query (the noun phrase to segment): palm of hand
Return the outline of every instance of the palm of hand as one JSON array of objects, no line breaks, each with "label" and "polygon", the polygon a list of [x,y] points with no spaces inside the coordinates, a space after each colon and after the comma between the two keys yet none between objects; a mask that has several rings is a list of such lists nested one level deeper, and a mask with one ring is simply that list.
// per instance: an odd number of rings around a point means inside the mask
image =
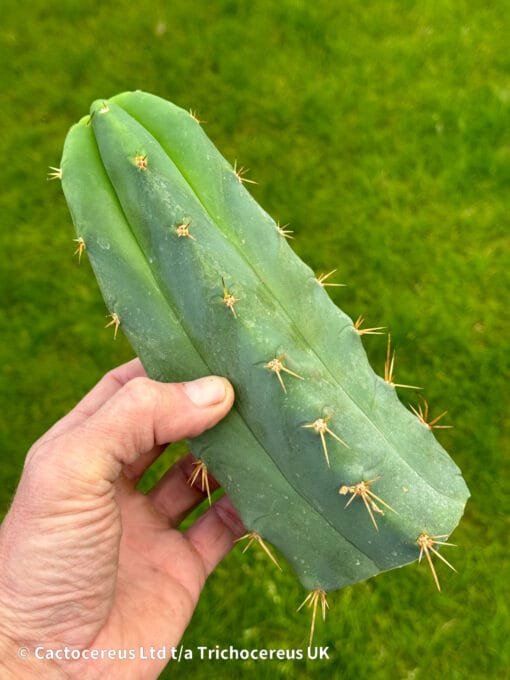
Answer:
[{"label": "palm of hand", "polygon": [[[141,494],[124,490],[122,494],[121,511],[115,531],[100,542],[100,553],[94,558],[107,564],[118,551],[118,570],[111,580],[97,580],[95,593],[96,607],[87,605],[87,613],[92,609],[99,610],[106,601],[110,604],[103,621],[98,621],[94,631],[94,624],[84,621],[76,632],[78,639],[84,640],[84,633],[91,639],[90,646],[101,649],[145,648],[177,645],[192,615],[208,573],[209,569],[191,539],[169,525],[169,518],[156,510],[151,500]],[[152,677],[153,672],[146,660],[142,661],[137,676],[142,678],[145,671]],[[119,546],[120,522],[122,526],[122,540]]]},{"label": "palm of hand", "polygon": [[[157,425],[161,418],[145,393],[156,388],[145,379],[127,393],[120,387],[142,370],[137,361],[120,368],[128,377],[115,377],[116,385],[97,386],[78,408],[49,431],[31,450],[12,508],[0,528],[0,546],[5,567],[0,577],[0,609],[5,615],[5,631],[17,644],[42,645],[49,651],[65,647],[101,650],[135,650],[135,658],[129,664],[129,677],[155,678],[166,663],[165,659],[140,660],[139,649],[176,647],[190,619],[206,579],[244,529],[226,496],[215,503],[184,533],[177,528],[190,511],[205,499],[201,489],[187,483],[193,468],[193,456],[185,456],[172,467],[146,496],[135,489],[136,482],[169,441],[200,433],[224,415],[232,403],[232,395],[213,409],[197,409],[182,393],[182,386],[156,385],[170,405],[161,403],[161,394],[151,396],[160,408],[173,408],[174,421],[159,433]],[[72,677],[126,677],[126,662],[121,658],[90,661],[60,660],[58,670]],[[136,437],[124,435],[134,414],[137,422],[130,426]],[[187,413],[179,418],[179,408],[184,400]]]}]

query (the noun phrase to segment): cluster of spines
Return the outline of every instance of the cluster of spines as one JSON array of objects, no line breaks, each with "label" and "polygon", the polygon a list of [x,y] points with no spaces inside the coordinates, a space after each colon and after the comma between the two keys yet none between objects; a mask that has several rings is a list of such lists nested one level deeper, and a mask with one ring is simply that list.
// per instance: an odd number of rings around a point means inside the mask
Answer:
[{"label": "cluster of spines", "polygon": [[[340,495],[351,494],[344,508],[349,507],[357,496],[361,499],[366,508],[374,528],[379,530],[374,513],[384,515],[383,507],[394,513],[398,512],[372,491],[371,487],[380,477],[368,480],[363,480],[351,485],[343,485],[337,490]],[[419,552],[418,562],[425,556],[429,564],[437,589],[441,590],[439,580],[432,561],[431,552],[443,561],[447,566],[456,571],[454,567],[433,547],[437,545],[454,546],[444,541],[447,535],[433,536],[423,530],[416,540]],[[327,414],[301,426],[319,435],[326,463],[330,467],[326,435],[330,436],[343,446],[349,448],[348,444],[328,425],[334,414]],[[312,617],[309,644],[312,644],[317,611],[320,603],[323,620],[328,606],[326,592],[320,588],[310,591],[298,610],[306,605],[312,609]],[[282,373],[303,381],[305,378],[284,365],[285,354],[281,354],[264,363],[264,367],[275,374],[285,395],[287,390]],[[384,380],[389,386],[414,389],[422,389],[419,387],[394,382],[395,351],[391,352],[391,337],[388,332],[386,357],[384,369]],[[192,486],[198,481],[211,506],[211,495],[207,467],[204,461],[200,460],[194,463],[195,469],[187,481]],[[432,430],[452,427],[447,425],[437,425],[438,421],[446,415],[446,411],[429,421],[429,406],[427,401],[423,399],[423,406],[414,407],[410,405],[412,411],[423,425]],[[258,543],[272,562],[281,570],[279,563],[258,532],[252,531],[236,540],[249,539],[243,553],[254,543]],[[222,276],[222,301],[226,308],[237,318],[236,304],[240,301],[226,285]],[[173,227],[177,237],[197,241],[196,237],[191,233],[191,219],[184,218]],[[386,327],[363,328],[364,317],[359,316],[352,326],[359,335],[381,335]],[[316,282],[322,287],[340,287],[346,284],[330,282],[328,279],[338,271],[334,269],[328,272],[317,275]],[[243,167],[238,168],[236,160],[233,167],[233,172],[239,183],[257,184],[244,176],[248,170]],[[133,159],[134,165],[142,172],[149,168],[148,154],[138,154]],[[116,312],[111,312],[106,328],[113,326],[115,339],[122,321]],[[82,235],[73,240],[77,245],[75,252],[79,263],[87,247]],[[294,239],[293,231],[277,222],[276,227],[278,234],[287,239]],[[62,168],[50,167],[48,180],[62,179]],[[108,103],[104,102],[102,107],[98,112],[102,114],[109,112]],[[203,123],[191,109],[188,114],[199,124]]]}]

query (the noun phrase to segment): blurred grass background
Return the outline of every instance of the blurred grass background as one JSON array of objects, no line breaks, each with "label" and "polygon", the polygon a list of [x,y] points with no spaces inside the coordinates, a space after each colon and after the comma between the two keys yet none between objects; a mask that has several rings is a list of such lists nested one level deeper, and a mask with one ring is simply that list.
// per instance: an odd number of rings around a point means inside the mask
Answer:
[{"label": "blurred grass background", "polygon": [[[339,268],[338,279],[349,286],[331,291],[336,302],[355,319],[362,312],[369,325],[388,325],[397,350],[398,381],[422,385],[435,414],[447,408],[455,429],[438,432],[440,440],[463,470],[473,495],[448,555],[460,574],[438,567],[445,592],[437,593],[427,567],[412,565],[331,595],[327,625],[318,625],[317,640],[330,646],[330,662],[190,662],[170,666],[161,677],[403,679],[510,678],[508,610],[508,469],[503,434],[509,411],[504,392],[509,366],[507,303],[509,286],[510,82],[510,4],[475,0],[280,1],[184,0],[99,3],[88,0],[25,3],[3,0],[0,29],[1,265],[0,428],[0,505],[8,508],[29,445],[109,369],[133,355],[127,343],[104,329],[106,311],[85,257],[80,268],[73,256],[73,228],[57,182],[46,182],[47,165],[58,165],[65,133],[93,99],[140,87],[199,112],[208,134],[229,160],[238,159],[258,182],[251,192],[272,215],[295,230],[294,250],[318,271]],[[234,550],[211,578],[183,642],[186,646],[303,647],[308,636],[309,615],[295,611],[305,594],[289,570],[277,574],[262,552]],[[364,342],[373,365],[383,371],[385,339],[371,336]],[[178,453],[169,450],[144,483],[149,486]],[[415,401],[415,394],[401,393],[403,402]]]}]

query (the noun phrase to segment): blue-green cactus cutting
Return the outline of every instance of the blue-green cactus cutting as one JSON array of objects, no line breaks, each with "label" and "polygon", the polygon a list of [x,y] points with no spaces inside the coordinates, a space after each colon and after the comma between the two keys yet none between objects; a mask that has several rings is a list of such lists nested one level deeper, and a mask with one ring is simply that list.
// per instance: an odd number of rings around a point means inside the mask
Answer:
[{"label": "blue-green cactus cutting", "polygon": [[90,114],[71,128],[66,140],[59,174],[76,229],[79,256],[86,249],[116,330],[120,325],[151,377],[165,381],[185,381],[211,373],[227,376],[236,389],[236,405],[225,421],[191,442],[192,451],[223,486],[253,538],[274,543],[292,565],[304,586],[312,591],[307,602],[315,607],[325,593],[426,556],[428,561],[460,521],[469,493],[459,470],[434,437],[424,410],[412,414],[397,398],[389,345],[385,377],[381,378],[370,368],[360,337],[365,331],[330,301],[323,277],[318,278],[292,251],[286,237],[291,235],[265,212],[245,189],[242,173],[226,161],[204,133],[194,115],[162,99],[142,92],[130,92],[92,103]]}]

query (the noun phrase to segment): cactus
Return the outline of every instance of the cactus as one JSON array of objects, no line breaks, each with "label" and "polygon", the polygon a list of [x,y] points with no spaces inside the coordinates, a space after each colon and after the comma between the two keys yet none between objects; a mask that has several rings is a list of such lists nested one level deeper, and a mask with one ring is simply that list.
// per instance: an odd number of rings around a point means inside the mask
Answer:
[{"label": "cactus", "polygon": [[381,333],[381,327],[363,329],[361,317],[355,323],[332,302],[325,290],[330,273],[318,278],[294,253],[287,242],[293,233],[273,220],[246,191],[243,170],[228,164],[208,138],[194,115],[156,96],[137,91],[94,102],[88,115],[70,129],[65,142],[60,175],[77,234],[77,254],[88,253],[116,331],[120,325],[151,377],[165,381],[184,381],[211,373],[228,376],[236,391],[236,405],[224,421],[190,443],[199,462],[193,481],[209,472],[222,484],[248,529],[251,542],[256,540],[272,555],[263,540],[273,543],[291,564],[310,593],[303,604],[326,607],[325,593],[426,557],[439,587],[431,553],[444,559],[437,550],[459,522],[469,493],[459,470],[433,436],[438,418],[428,423],[428,408],[411,413],[397,398],[389,339],[384,379],[376,375],[369,365],[360,336]]}]

